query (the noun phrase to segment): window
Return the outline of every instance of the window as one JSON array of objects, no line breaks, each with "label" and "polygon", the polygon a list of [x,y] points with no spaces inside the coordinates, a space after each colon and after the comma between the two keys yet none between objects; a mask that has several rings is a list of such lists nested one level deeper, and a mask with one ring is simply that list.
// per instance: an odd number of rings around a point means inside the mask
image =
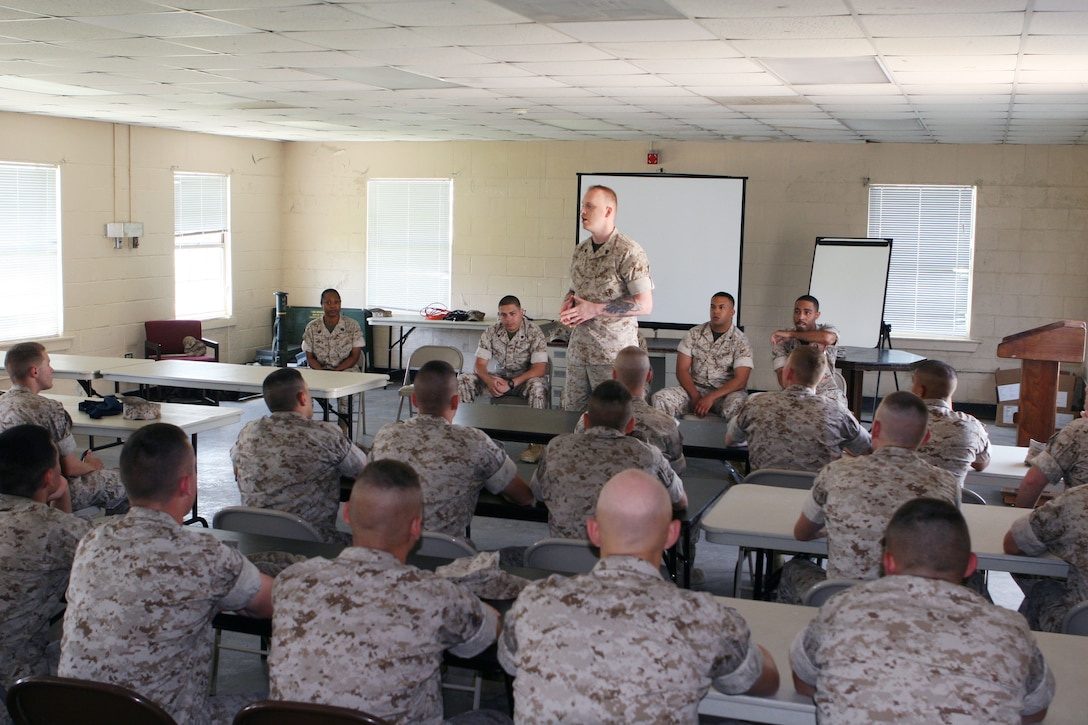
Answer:
[{"label": "window", "polygon": [[3,282],[0,286],[0,340],[21,341],[33,338],[53,337],[61,335],[63,305],[61,275],[59,197],[59,168],[54,166],[14,163],[0,163],[0,267],[3,271]]},{"label": "window", "polygon": [[229,177],[225,175],[174,172],[175,219],[175,315],[177,319],[204,319],[230,316],[230,276],[228,251],[230,235]]},{"label": "window", "polygon": [[375,179],[368,182],[367,216],[367,306],[411,310],[418,310],[434,302],[449,307],[451,296],[452,202],[453,183],[451,179]]},{"label": "window", "polygon": [[876,238],[893,238],[893,244],[884,318],[896,336],[931,338],[965,338],[969,336],[975,212],[975,187],[969,186],[871,185],[869,192],[868,236]]}]

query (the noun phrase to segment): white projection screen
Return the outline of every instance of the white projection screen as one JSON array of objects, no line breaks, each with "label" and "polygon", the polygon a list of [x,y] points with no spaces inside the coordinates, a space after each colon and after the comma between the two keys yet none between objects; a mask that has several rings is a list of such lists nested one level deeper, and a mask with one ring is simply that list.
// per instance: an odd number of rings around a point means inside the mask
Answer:
[{"label": "white projection screen", "polygon": [[[689,325],[707,321],[710,296],[719,290],[731,293],[737,300],[736,324],[740,325],[743,300],[741,293],[741,271],[746,177],[660,174],[578,173],[579,204],[587,188],[596,185],[608,186],[618,194],[616,225],[619,230],[642,246],[649,257],[654,285],[654,307],[651,315],[639,318],[640,323],[678,324]],[[575,215],[576,242],[588,236]]]},{"label": "white projection screen", "polygon": [[839,346],[875,348],[879,344],[892,246],[892,239],[865,239],[818,237],[815,244],[809,291],[820,303],[820,323],[835,325],[839,331]]}]

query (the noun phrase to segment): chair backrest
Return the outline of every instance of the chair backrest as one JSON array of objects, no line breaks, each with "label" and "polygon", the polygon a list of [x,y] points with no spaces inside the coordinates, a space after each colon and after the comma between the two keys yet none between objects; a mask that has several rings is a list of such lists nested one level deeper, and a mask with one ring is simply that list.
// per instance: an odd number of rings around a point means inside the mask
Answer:
[{"label": "chair backrest", "polygon": [[179,355],[184,353],[183,339],[187,336],[191,336],[199,340],[202,336],[202,326],[200,320],[158,320],[145,322],[145,335],[147,340],[157,343],[162,346],[162,353],[169,355]]},{"label": "chair backrest", "polygon": [[586,539],[545,538],[530,545],[525,551],[523,560],[526,567],[573,574],[586,573],[592,570],[599,561],[599,550]]},{"label": "chair backrest", "polygon": [[250,704],[238,712],[233,721],[233,725],[387,725],[387,721],[364,712],[341,707],[301,702],[267,700]]},{"label": "chair backrest", "polygon": [[816,472],[798,471],[783,469],[766,468],[750,472],[744,479],[745,483],[807,490],[812,488]]},{"label": "chair backrest", "polygon": [[418,348],[412,352],[405,370],[404,385],[411,383],[411,373],[432,360],[441,360],[447,362],[459,373],[463,366],[463,354],[459,349],[449,346],[425,345]]},{"label": "chair backrest", "polygon": [[1088,636],[1088,602],[1081,602],[1069,610],[1064,617],[1060,633],[1083,636]]},{"label": "chair backrest", "polygon": [[830,598],[836,594],[859,583],[859,580],[845,579],[832,579],[819,582],[811,586],[802,593],[802,604],[806,606],[820,607]]},{"label": "chair backrest", "polygon": [[424,531],[412,552],[418,555],[438,558],[451,559],[474,556],[478,553],[474,546],[466,540],[439,532]]},{"label": "chair backrest", "polygon": [[31,676],[20,680],[9,688],[6,703],[15,725],[55,725],[59,723],[79,723],[83,725],[114,725],[119,722],[128,725],[176,725],[175,720],[158,705],[130,689],[115,685],[76,679],[50,676]]},{"label": "chair backrest", "polygon": [[213,518],[213,528],[245,533],[316,542],[324,541],[313,525],[296,515],[282,511],[242,506],[231,506],[218,510]]},{"label": "chair backrest", "polygon": [[975,491],[962,487],[960,488],[961,498],[961,504],[969,504],[986,505],[986,501],[985,498]]}]

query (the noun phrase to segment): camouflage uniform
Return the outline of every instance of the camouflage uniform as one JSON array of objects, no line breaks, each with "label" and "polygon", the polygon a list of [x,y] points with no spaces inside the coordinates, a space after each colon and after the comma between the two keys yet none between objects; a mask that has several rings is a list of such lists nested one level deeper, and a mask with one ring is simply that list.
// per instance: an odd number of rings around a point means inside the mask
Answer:
[{"label": "camouflage uniform", "polygon": [[974,416],[954,410],[942,399],[927,399],[925,402],[929,410],[929,421],[930,439],[917,450],[927,462],[957,475],[958,482],[962,487],[967,473],[976,461],[989,460],[989,438],[984,426]]},{"label": "camouflage uniform", "polygon": [[[735,377],[735,369],[739,367],[753,368],[753,356],[751,346],[745,334],[734,325],[715,340],[709,321],[688,331],[677,347],[678,353],[691,357],[690,373],[694,384],[701,395],[705,395],[724,385]],[[674,417],[678,417],[692,412],[691,399],[682,386],[664,388],[653,395],[652,402],[654,407]],[[726,419],[732,418],[747,398],[747,390],[738,390],[714,402],[710,411]]]},{"label": "camouflage uniform", "polygon": [[[331,333],[326,327],[322,317],[309,321],[304,331],[301,347],[303,351],[313,354],[325,369],[333,369],[351,354],[352,348],[365,348],[365,340],[359,323],[348,317],[342,315]],[[359,362],[347,371],[357,372],[362,370],[363,358],[361,354]]]},{"label": "camouflage uniform", "polygon": [[925,462],[915,451],[901,447],[883,446],[869,455],[832,462],[822,469],[815,479],[810,497],[805,500],[802,513],[813,524],[827,526],[828,555],[826,571],[804,559],[790,560],[783,569],[778,594],[778,601],[797,604],[809,586],[825,578],[876,579],[881,574],[882,552],[881,541],[886,527],[895,511],[904,503],[918,497],[937,498],[959,506],[960,492],[954,476]]},{"label": "camouflage uniform", "polygon": [[555,576],[526,586],[505,618],[498,649],[499,662],[514,678],[515,721],[521,724],[569,722],[588,723],[697,723],[697,707],[711,684],[726,694],[744,693],[757,681],[763,666],[762,654],[740,614],[706,594],[684,590],[663,579],[657,567],[634,557],[612,556],[601,560],[589,574],[572,577]]},{"label": "camouflage uniform", "polygon": [[641,470],[659,479],[667,487],[672,503],[680,501],[684,494],[683,484],[658,449],[625,435],[620,431],[602,426],[594,426],[582,432],[558,436],[549,443],[529,485],[537,499],[545,502],[549,511],[549,536],[564,538],[586,538],[585,520],[594,510],[598,496],[605,483],[616,474],[629,469]]},{"label": "camouflage uniform", "polygon": [[870,449],[870,436],[849,410],[801,385],[793,385],[781,391],[760,393],[750,397],[729,424],[728,434],[734,443],[748,442],[750,469],[775,468],[817,472],[829,462],[840,459],[844,448],[856,454],[863,454]]},{"label": "camouflage uniform", "polygon": [[[534,364],[548,362],[547,342],[539,326],[524,318],[521,325],[512,338],[500,322],[485,330],[481,337],[475,358],[493,362],[493,374],[508,380],[523,374]],[[528,398],[530,407],[540,409],[547,408],[549,385],[547,375],[530,379],[507,394]],[[478,395],[487,391],[487,385],[474,373],[464,373],[458,377],[458,391],[462,402],[473,403]]]},{"label": "camouflage uniform", "polygon": [[[837,345],[828,345],[825,350],[827,361],[827,370],[825,375],[816,387],[817,394],[827,397],[846,407],[847,403],[845,395],[835,382],[833,375],[836,367],[837,351]],[[805,344],[798,340],[792,338],[772,346],[773,369],[777,371],[785,366],[790,353],[799,345]],[[838,329],[833,325],[817,323],[816,327],[817,331],[826,331],[838,335]]]},{"label": "camouflage uniform", "polygon": [[1014,522],[1010,530],[1017,547],[1026,555],[1037,556],[1050,552],[1070,563],[1066,581],[1042,579],[1035,577],[1016,577],[1027,595],[1020,609],[1027,617],[1032,629],[1054,632],[1060,631],[1063,618],[1069,609],[1079,603],[1088,600],[1088,487],[1077,487],[1055,498]]},{"label": "camouflage uniform", "polygon": [[897,574],[858,585],[833,597],[823,606],[811,624],[796,637],[791,648],[791,668],[801,680],[816,686],[817,721],[845,725],[867,725],[878,722],[919,723],[1001,723],[1019,725],[1022,715],[1029,715],[1047,708],[1055,692],[1055,681],[1022,617],[991,604],[970,589],[945,581]]},{"label": "camouflage uniform", "polygon": [[424,502],[423,529],[463,537],[471,520],[481,487],[493,493],[500,493],[517,477],[517,468],[502,446],[477,429],[448,423],[443,417],[421,414],[406,421],[385,425],[374,439],[370,460],[389,458],[409,464],[415,469],[421,480]]},{"label": "camouflage uniform", "polygon": [[218,612],[245,608],[258,593],[261,585],[259,571],[236,550],[224,545],[205,532],[180,525],[166,513],[134,506],[128,514],[110,519],[87,534],[78,547],[70,576],[59,670],[59,675],[111,683],[131,688],[163,707],[181,725],[227,722],[246,700],[239,696],[207,697],[213,644],[212,620]]},{"label": "camouflage uniform", "polygon": [[51,617],[64,609],[64,595],[73,558],[79,540],[91,527],[87,521],[26,498],[0,494],[0,686],[9,687],[22,676],[50,674],[46,653]]},{"label": "camouflage uniform", "polygon": [[[582,241],[575,250],[571,265],[571,291],[579,297],[595,303],[607,303],[653,289],[649,261],[643,249],[636,242],[615,230],[609,240],[594,252],[592,236]],[[571,412],[585,409],[590,391],[599,383],[609,379],[616,354],[624,347],[639,344],[637,319],[633,317],[598,317],[573,327],[569,338],[567,375],[563,391],[563,408]]]},{"label": "camouflage uniform", "polygon": [[365,454],[342,434],[335,424],[311,420],[295,412],[274,412],[269,416],[246,423],[230,452],[243,505],[289,512],[299,516],[313,525],[327,542],[349,543],[336,529],[336,520],[339,509],[341,476],[355,478],[367,463]]},{"label": "camouflage uniform", "polygon": [[1088,483],[1088,419],[1077,418],[1053,435],[1048,442],[1045,450],[1032,460],[1032,466],[1039,469],[1051,483],[1056,483],[1064,477],[1066,487],[1071,488]]},{"label": "camouflage uniform", "polygon": [[[62,457],[77,453],[78,449],[72,430],[73,422],[61,403],[36,394],[21,385],[13,385],[8,392],[0,396],[0,432],[22,424],[32,424],[47,428]],[[116,508],[127,500],[117,469],[101,469],[84,475],[67,477],[74,512],[89,507]]]},{"label": "camouflage uniform", "polygon": [[389,552],[352,546],[332,560],[317,558],[292,566],[277,577],[273,592],[273,644],[269,661],[271,698],[319,703],[366,711],[392,723],[442,724],[443,704],[439,685],[443,651],[470,658],[494,642],[497,623],[493,611],[457,584],[400,562]]},{"label": "camouflage uniform", "polygon": [[[641,398],[632,398],[632,409],[635,426],[630,436],[660,450],[672,469],[678,474],[682,474],[686,467],[686,459],[683,452],[683,441],[675,418],[652,407]],[[585,428],[585,416],[578,419],[574,432],[583,432]]]}]

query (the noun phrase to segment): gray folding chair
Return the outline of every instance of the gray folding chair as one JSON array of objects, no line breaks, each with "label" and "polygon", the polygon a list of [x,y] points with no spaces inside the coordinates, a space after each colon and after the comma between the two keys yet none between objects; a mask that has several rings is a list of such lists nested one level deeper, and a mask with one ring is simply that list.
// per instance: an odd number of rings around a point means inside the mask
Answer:
[{"label": "gray folding chair", "polygon": [[587,573],[592,570],[599,560],[599,550],[586,539],[545,538],[530,545],[524,552],[524,563],[526,567],[571,574]]},{"label": "gray folding chair", "polygon": [[459,374],[463,366],[463,355],[460,350],[448,346],[424,345],[413,351],[406,368],[402,386],[399,390],[400,401],[398,407],[396,420],[400,421],[404,402],[408,401],[409,418],[412,414],[412,408],[411,397],[414,392],[414,386],[411,382],[411,373],[432,360],[442,360],[448,362]]},{"label": "gray folding chair", "polygon": [[464,539],[439,532],[423,531],[419,541],[413,549],[414,554],[436,558],[453,559],[475,556],[478,552],[472,544]]},{"label": "gray folding chair", "polygon": [[1061,633],[1082,636],[1088,636],[1088,602],[1081,602],[1068,611],[1063,620],[1061,629]]},{"label": "gray folding chair", "polygon": [[270,536],[316,542],[324,540],[312,525],[297,515],[281,511],[242,506],[230,506],[219,510],[213,518],[213,528],[250,534]]},{"label": "gray folding chair", "polygon": [[387,721],[362,711],[320,704],[302,702],[265,700],[247,705],[234,716],[233,725],[387,725]]},{"label": "gray folding chair", "polygon": [[763,468],[749,473],[744,479],[744,483],[807,490],[811,489],[816,475],[815,472],[768,468]]},{"label": "gray folding chair", "polygon": [[[312,525],[297,515],[275,510],[241,506],[234,506],[221,509],[213,516],[212,528],[243,533],[316,542],[321,542],[322,538]],[[214,640],[211,685],[212,694],[216,691],[219,650],[224,649],[263,656],[268,655],[268,643],[263,638],[258,648],[221,643],[221,630],[216,627]]]},{"label": "gray folding chair", "polygon": [[[785,469],[763,468],[749,473],[744,479],[743,483],[807,490],[811,490],[816,472],[798,471]],[[744,564],[748,562],[750,570],[755,570],[754,564],[749,560],[752,550],[742,547],[739,552],[734,574],[734,596],[739,596],[741,580]],[[773,559],[773,552],[767,552],[768,558]]]},{"label": "gray folding chair", "polygon": [[802,593],[802,604],[806,606],[819,607],[823,605],[826,601],[836,594],[857,584],[862,582],[860,580],[846,579],[831,579],[816,583],[811,586]]}]

